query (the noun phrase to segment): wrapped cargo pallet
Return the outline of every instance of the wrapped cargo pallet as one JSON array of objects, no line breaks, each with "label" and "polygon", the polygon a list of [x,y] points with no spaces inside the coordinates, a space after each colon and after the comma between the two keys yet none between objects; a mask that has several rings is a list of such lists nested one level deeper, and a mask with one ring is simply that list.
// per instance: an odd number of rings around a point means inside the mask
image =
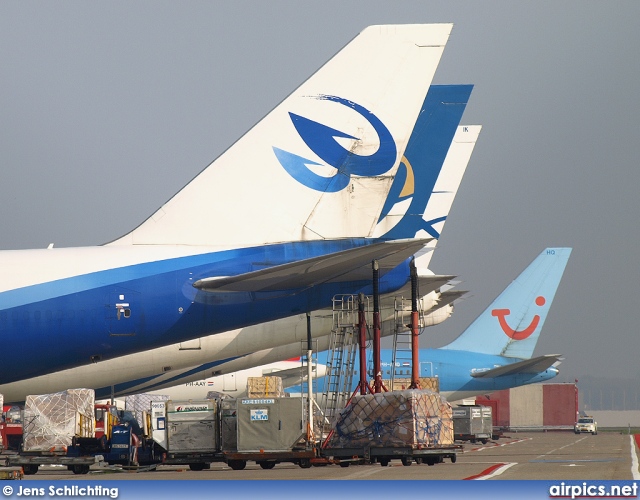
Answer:
[{"label": "wrapped cargo pallet", "polygon": [[93,389],[69,389],[69,390],[57,393],[41,395],[27,395],[25,403],[23,430],[23,451],[28,452],[64,452],[72,443],[73,436],[84,437],[93,437],[95,424],[94,409],[95,396]]},{"label": "wrapped cargo pallet", "polygon": [[124,397],[125,398],[125,412],[131,412],[139,426],[144,429],[145,425],[144,418],[144,413],[150,411],[152,401],[157,402],[165,402],[169,400],[169,395],[155,395],[144,393]]},{"label": "wrapped cargo pallet", "polygon": [[263,377],[247,377],[247,398],[260,398],[271,397],[269,398],[283,397],[286,395],[283,388],[282,378],[275,376],[267,376]]},{"label": "wrapped cargo pallet", "polygon": [[415,449],[453,445],[453,426],[451,405],[439,394],[426,390],[406,390],[401,391],[355,396],[351,404],[340,412],[334,426],[334,433],[328,445],[330,448],[371,446],[386,447],[410,447]]}]

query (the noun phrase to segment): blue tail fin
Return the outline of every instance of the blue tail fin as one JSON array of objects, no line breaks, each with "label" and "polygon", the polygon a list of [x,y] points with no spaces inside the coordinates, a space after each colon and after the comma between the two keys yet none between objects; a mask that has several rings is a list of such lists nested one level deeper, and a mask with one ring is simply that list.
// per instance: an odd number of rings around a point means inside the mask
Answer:
[{"label": "blue tail fin", "polygon": [[570,255],[571,248],[547,248],[525,269],[459,337],[442,349],[461,350],[526,359],[531,358],[541,331]]},{"label": "blue tail fin", "polygon": [[[413,238],[423,230],[425,237],[438,237],[439,233],[433,228],[433,224],[424,220],[423,216],[437,181],[473,87],[472,85],[432,85],[428,92],[388,196],[381,212],[378,225],[374,234],[387,238],[396,239]],[[441,216],[446,218],[446,213]]]}]

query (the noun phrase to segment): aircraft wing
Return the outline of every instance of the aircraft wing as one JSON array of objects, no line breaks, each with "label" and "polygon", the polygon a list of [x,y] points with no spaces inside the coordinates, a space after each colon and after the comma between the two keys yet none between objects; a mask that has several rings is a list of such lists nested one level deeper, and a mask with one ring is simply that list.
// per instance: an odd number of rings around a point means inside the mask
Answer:
[{"label": "aircraft wing", "polygon": [[431,240],[431,237],[426,239],[414,239],[386,241],[280,265],[235,276],[206,278],[196,281],[193,286],[198,289],[205,291],[236,292],[251,292],[299,289],[330,282],[359,281],[370,280],[372,275],[371,262],[377,259],[381,276],[411,256]]},{"label": "aircraft wing", "polygon": [[489,370],[480,372],[472,373],[472,377],[477,378],[493,378],[506,375],[525,374],[532,374],[541,372],[547,369],[559,361],[562,355],[558,354],[549,354],[521,361]]}]

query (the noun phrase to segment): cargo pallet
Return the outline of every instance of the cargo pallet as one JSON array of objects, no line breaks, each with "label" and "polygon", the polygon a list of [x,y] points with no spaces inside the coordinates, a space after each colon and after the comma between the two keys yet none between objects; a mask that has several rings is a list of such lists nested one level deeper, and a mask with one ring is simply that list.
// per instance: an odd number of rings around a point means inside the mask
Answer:
[{"label": "cargo pallet", "polygon": [[223,462],[224,460],[220,453],[167,453],[166,456],[159,465],[188,465],[191,471],[201,471],[210,469],[210,463]]},{"label": "cargo pallet", "polygon": [[23,479],[23,472],[21,467],[0,467],[0,480],[19,480]]},{"label": "cargo pallet", "polygon": [[37,473],[40,465],[64,465],[75,474],[86,474],[90,471],[90,466],[103,461],[104,457],[101,455],[92,456],[74,457],[52,454],[48,455],[36,454],[23,454],[19,455],[10,455],[7,459],[7,466],[22,467],[25,475],[32,475]]},{"label": "cargo pallet", "polygon": [[347,467],[351,464],[372,463],[378,462],[383,466],[387,466],[392,459],[400,459],[404,466],[409,466],[414,462],[418,464],[426,464],[430,466],[441,463],[448,457],[454,464],[457,459],[457,454],[463,451],[463,445],[452,445],[448,446],[416,449],[411,447],[371,447],[363,448],[359,447],[347,448],[327,448],[322,450],[322,455],[328,458],[332,458],[334,462],[343,467]]},{"label": "cargo pallet", "polygon": [[277,463],[286,462],[290,462],[298,465],[302,468],[309,468],[312,464],[312,460],[317,457],[316,451],[312,449],[310,450],[302,450],[298,451],[294,450],[278,451],[258,451],[252,452],[248,451],[236,452],[224,452],[224,461],[234,470],[243,470],[246,466],[247,461],[254,461],[264,469],[272,469]]}]

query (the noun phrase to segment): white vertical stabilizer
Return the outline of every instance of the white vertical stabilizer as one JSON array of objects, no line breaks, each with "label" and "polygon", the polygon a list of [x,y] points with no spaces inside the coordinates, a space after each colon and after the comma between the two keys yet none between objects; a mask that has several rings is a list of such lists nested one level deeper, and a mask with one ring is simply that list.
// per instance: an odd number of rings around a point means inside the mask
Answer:
[{"label": "white vertical stabilizer", "polygon": [[[481,125],[464,125],[458,127],[446,157],[423,216],[424,221],[438,221],[431,224],[432,228],[441,234],[457,193],[482,127]],[[419,275],[431,274],[428,268],[433,252],[438,240],[434,239],[416,254],[416,265]],[[419,237],[433,236],[423,231],[415,235]]]},{"label": "white vertical stabilizer", "polygon": [[367,28],[140,226],[109,245],[201,245],[230,248],[300,240],[348,237],[367,237],[372,233],[452,28],[452,24],[374,26]]}]

